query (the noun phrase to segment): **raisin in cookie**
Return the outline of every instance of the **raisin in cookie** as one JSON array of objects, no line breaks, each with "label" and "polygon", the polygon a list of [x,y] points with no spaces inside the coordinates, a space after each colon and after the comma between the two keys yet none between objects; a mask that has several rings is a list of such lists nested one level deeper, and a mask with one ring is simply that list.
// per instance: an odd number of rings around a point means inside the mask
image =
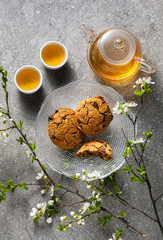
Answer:
[{"label": "raisin in cookie", "polygon": [[77,120],[79,124],[79,129],[84,133],[88,135],[95,135],[103,132],[109,125],[113,118],[112,112],[111,111],[107,103],[102,96],[98,96],[94,98],[90,97],[85,100],[81,101],[77,107],[75,112]]},{"label": "raisin in cookie", "polygon": [[48,130],[49,136],[51,140],[54,144],[60,148],[65,149],[71,149],[75,147],[80,144],[83,138],[83,135],[78,128],[78,123],[75,116],[75,112],[72,110],[68,108],[58,108],[60,109],[56,110],[54,114],[48,118],[49,123],[48,124]]},{"label": "raisin in cookie", "polygon": [[94,140],[87,142],[78,150],[77,155],[79,157],[90,157],[88,156],[93,155],[97,156],[102,159],[107,161],[111,159],[113,155],[112,149],[111,149],[110,145],[106,142],[99,140]]}]

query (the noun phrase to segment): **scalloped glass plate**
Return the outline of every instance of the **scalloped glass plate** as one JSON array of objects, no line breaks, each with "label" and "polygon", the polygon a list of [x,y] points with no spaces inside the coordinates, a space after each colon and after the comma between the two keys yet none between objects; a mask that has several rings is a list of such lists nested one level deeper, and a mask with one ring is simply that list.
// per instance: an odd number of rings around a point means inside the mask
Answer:
[{"label": "scalloped glass plate", "polygon": [[[76,152],[80,148],[82,144],[72,150],[63,150],[54,145],[51,141],[48,135],[48,116],[53,114],[55,110],[61,107],[68,108],[75,110],[78,104],[83,100],[89,97],[103,96],[109,105],[111,109],[117,101],[121,102],[124,101],[123,99],[113,88],[96,83],[89,82],[83,81],[77,81],[68,84],[60,88],[53,91],[45,100],[38,114],[36,125],[36,136],[37,154],[40,159],[44,159],[46,163],[50,166],[50,168],[60,173],[70,177],[78,172],[78,173],[82,174],[82,170],[84,169],[88,172],[91,172],[95,170],[101,171],[101,179],[109,175],[116,170],[117,170],[124,164],[124,160],[122,155],[125,148],[125,140],[123,135],[122,130],[123,129],[128,139],[133,139],[132,126],[131,121],[123,116],[115,114],[113,119],[111,123],[107,129],[103,133],[93,136],[86,136],[82,142],[95,139],[100,139],[108,142],[112,148],[113,152],[113,159],[107,162],[106,161],[94,156],[90,156],[89,158],[81,158],[77,157]],[[134,116],[131,112],[131,117],[134,118]]]}]

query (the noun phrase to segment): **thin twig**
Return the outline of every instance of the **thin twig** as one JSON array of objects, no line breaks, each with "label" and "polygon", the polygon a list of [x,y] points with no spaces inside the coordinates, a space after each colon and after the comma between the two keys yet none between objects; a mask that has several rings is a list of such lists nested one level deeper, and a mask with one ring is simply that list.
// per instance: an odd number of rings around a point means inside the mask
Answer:
[{"label": "thin twig", "polygon": [[67,192],[68,194],[68,190],[66,190],[60,197],[60,200]]},{"label": "thin twig", "polygon": [[78,204],[85,202],[85,200],[81,200],[83,201],[78,201],[71,204],[64,204],[60,207],[58,208],[67,207],[68,207]]},{"label": "thin twig", "polygon": [[154,201],[155,204],[161,197],[162,195],[163,197],[163,193],[161,193]]},{"label": "thin twig", "polygon": [[11,129],[15,128],[15,126],[10,126],[12,127],[9,127],[5,129],[0,129],[0,132],[7,131]]},{"label": "thin twig", "polygon": [[63,175],[64,174],[60,175],[58,182],[58,184],[60,184],[62,180],[63,176]]},{"label": "thin twig", "polygon": [[112,213],[111,211],[103,207],[101,207],[101,210],[108,212],[111,216],[117,219],[122,222],[128,227],[134,230],[140,234],[141,236],[145,236],[147,235],[140,230],[131,224],[126,220],[123,218],[121,218]]},{"label": "thin twig", "polygon": [[[131,146],[130,147],[130,148],[135,160],[139,167],[139,164],[134,152]],[[128,141],[127,137],[123,129],[121,129],[122,133],[123,133],[124,137],[128,143]]]},{"label": "thin twig", "polygon": [[73,179],[71,180],[73,181],[76,191],[77,194],[79,191],[79,189],[75,180]]}]

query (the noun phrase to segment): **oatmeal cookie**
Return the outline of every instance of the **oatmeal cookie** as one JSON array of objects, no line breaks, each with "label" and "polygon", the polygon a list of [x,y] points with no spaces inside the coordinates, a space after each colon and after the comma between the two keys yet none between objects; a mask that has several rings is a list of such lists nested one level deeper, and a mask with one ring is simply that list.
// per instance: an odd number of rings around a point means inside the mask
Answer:
[{"label": "oatmeal cookie", "polygon": [[102,96],[98,96],[94,98],[90,97],[85,100],[81,101],[77,107],[75,112],[77,120],[79,124],[79,129],[84,133],[88,135],[95,135],[103,132],[109,125],[113,118],[112,112],[111,111],[107,103]]},{"label": "oatmeal cookie", "polygon": [[79,157],[90,157],[88,156],[93,155],[97,156],[102,159],[107,161],[111,159],[112,159],[113,154],[112,150],[110,146],[107,142],[99,140],[94,140],[87,142],[78,150],[77,155]]},{"label": "oatmeal cookie", "polygon": [[75,116],[75,112],[72,110],[68,108],[59,108],[59,109],[55,111],[55,113],[48,118],[49,123],[48,124],[48,130],[49,136],[51,140],[53,143],[54,144],[60,148],[65,149],[71,149],[75,147],[80,144],[83,138],[83,135],[78,128],[78,123]]}]

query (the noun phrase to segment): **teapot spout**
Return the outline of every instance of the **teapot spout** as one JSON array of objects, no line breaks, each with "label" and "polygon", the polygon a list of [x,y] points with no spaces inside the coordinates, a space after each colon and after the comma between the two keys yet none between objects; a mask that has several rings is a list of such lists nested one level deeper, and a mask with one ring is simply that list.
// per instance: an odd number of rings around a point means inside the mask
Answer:
[{"label": "teapot spout", "polygon": [[82,24],[80,28],[83,32],[85,37],[86,42],[90,44],[91,44],[95,41],[96,37],[96,36],[95,32],[84,24]]}]

